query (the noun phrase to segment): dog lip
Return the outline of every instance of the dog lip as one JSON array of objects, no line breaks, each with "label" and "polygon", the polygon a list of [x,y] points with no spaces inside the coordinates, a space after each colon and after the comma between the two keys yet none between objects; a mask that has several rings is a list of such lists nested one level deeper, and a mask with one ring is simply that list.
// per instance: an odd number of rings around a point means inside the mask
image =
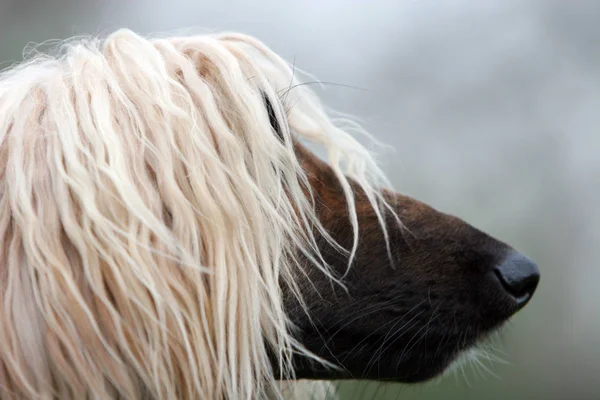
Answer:
[{"label": "dog lip", "polygon": [[518,306],[518,310],[519,310],[525,306],[533,296],[533,294],[531,293],[527,293],[523,295],[515,298],[516,301]]}]

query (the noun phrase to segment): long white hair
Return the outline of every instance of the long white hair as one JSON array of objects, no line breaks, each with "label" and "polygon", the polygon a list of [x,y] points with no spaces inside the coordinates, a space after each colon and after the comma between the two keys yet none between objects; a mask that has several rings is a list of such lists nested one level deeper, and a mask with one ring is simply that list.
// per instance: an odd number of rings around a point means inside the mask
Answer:
[{"label": "long white hair", "polygon": [[[321,361],[295,341],[282,302],[282,284],[302,301],[296,280],[302,273],[300,256],[336,280],[320,257],[314,236],[328,236],[315,214],[308,180],[294,152],[293,139],[321,145],[345,192],[354,234],[354,247],[347,250],[351,261],[360,235],[348,176],[363,188],[381,218],[382,198],[379,188],[387,183],[367,149],[330,119],[309,87],[298,84],[293,68],[256,39],[238,34],[227,34],[147,39],[123,29],[104,39],[80,39],[63,44],[53,55],[41,54],[0,74],[0,393],[2,398],[71,399],[127,398],[202,399],[256,399],[277,388],[276,379],[294,379],[290,358],[295,351]],[[273,132],[264,99],[272,104],[280,132]],[[272,371],[269,354],[274,354],[282,370]]]}]

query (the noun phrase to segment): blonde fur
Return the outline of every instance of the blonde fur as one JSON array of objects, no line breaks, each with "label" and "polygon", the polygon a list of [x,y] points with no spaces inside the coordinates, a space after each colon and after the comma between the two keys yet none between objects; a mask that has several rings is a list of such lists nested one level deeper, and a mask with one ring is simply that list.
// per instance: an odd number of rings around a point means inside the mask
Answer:
[{"label": "blonde fur", "polygon": [[[237,34],[225,34],[147,39],[123,29],[103,40],[90,39],[67,42],[53,55],[40,54],[0,75],[0,391],[2,398],[65,399],[261,399],[271,389],[280,398],[276,378],[293,379],[291,357],[294,351],[313,357],[290,334],[291,326],[283,310],[281,283],[298,296],[299,253],[308,258],[330,278],[336,280],[320,257],[313,235],[325,233],[314,212],[308,182],[293,150],[292,137],[322,146],[346,193],[354,229],[355,249],[360,235],[347,176],[355,180],[368,195],[378,213],[384,205],[378,188],[387,184],[368,151],[349,134],[335,126],[309,88],[299,84],[292,68],[257,39]],[[274,105],[283,141],[272,131],[263,98],[263,92]],[[270,348],[280,359],[281,371],[272,371],[267,355]]]}]

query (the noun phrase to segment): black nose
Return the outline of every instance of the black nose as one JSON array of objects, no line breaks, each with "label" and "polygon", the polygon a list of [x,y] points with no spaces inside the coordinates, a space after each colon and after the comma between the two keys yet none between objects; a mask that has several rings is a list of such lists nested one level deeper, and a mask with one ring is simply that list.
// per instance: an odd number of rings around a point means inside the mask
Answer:
[{"label": "black nose", "polygon": [[534,261],[516,251],[511,251],[500,264],[496,266],[494,270],[495,274],[506,291],[512,295],[520,306],[524,306],[532,296],[538,284],[540,277],[539,269]]}]

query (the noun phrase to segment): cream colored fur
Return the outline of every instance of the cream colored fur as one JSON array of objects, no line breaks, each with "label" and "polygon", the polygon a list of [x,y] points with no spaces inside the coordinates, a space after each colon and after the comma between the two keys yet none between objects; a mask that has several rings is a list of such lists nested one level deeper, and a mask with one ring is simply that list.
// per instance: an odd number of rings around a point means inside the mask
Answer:
[{"label": "cream colored fur", "polygon": [[[336,127],[308,87],[299,85],[292,68],[255,38],[237,34],[225,34],[147,39],[123,29],[105,38],[67,41],[54,55],[38,55],[0,75],[0,393],[2,398],[63,399],[254,399],[281,395],[276,377],[294,378],[290,362],[293,351],[311,356],[292,336],[282,302],[282,284],[301,298],[295,279],[301,273],[297,255],[304,254],[329,278],[334,279],[317,250],[312,232],[325,234],[313,210],[307,179],[293,151],[291,136],[323,147],[348,196],[355,238],[353,253],[360,236],[347,175],[362,185],[378,212],[383,206],[378,188],[386,183],[369,152],[348,133]],[[274,104],[284,142],[271,129],[262,93]],[[272,371],[267,357],[269,347],[279,356],[282,371]]]}]

